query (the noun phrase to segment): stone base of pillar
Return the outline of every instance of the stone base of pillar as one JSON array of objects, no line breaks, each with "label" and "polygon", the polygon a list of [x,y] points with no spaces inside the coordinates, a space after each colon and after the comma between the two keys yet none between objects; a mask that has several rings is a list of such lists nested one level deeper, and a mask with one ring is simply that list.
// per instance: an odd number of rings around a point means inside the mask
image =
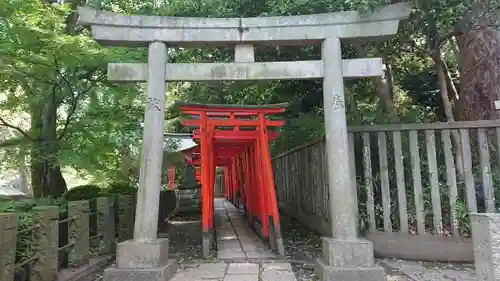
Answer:
[{"label": "stone base of pillar", "polygon": [[203,258],[207,259],[208,258],[210,257],[211,249],[212,251],[213,240],[213,236],[212,232],[204,232],[202,235],[202,250]]},{"label": "stone base of pillar", "polygon": [[387,277],[385,269],[375,264],[372,242],[363,239],[349,240],[341,240],[323,237],[323,257],[316,260],[315,272],[318,276],[320,281],[386,281]]},{"label": "stone base of pillar", "polygon": [[121,281],[125,280],[130,281],[167,281],[174,275],[179,267],[178,262],[174,259],[168,259],[168,245],[169,247],[168,239],[155,239],[157,240],[142,242],[130,240],[119,243],[117,247],[116,267],[107,268],[104,272],[103,281]]}]

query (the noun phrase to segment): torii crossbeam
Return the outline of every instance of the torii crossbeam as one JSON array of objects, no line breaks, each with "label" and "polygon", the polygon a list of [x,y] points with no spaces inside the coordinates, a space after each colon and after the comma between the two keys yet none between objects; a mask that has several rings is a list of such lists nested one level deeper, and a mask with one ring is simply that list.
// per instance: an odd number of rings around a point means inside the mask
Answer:
[{"label": "torii crossbeam", "polygon": [[284,255],[284,248],[281,236],[278,208],[269,148],[269,142],[278,137],[278,133],[269,128],[284,126],[284,121],[267,119],[268,115],[281,113],[285,111],[287,104],[281,104],[254,106],[230,105],[219,105],[188,103],[178,103],[183,113],[192,117],[181,121],[184,126],[194,127],[193,140],[200,145],[189,151],[193,164],[201,164],[202,208],[203,248],[204,255],[208,256],[213,241],[214,211],[214,191],[216,167],[223,167],[225,172],[225,197],[236,205],[244,204],[251,226],[259,229],[264,239],[269,241],[272,249],[277,251],[279,255]]}]

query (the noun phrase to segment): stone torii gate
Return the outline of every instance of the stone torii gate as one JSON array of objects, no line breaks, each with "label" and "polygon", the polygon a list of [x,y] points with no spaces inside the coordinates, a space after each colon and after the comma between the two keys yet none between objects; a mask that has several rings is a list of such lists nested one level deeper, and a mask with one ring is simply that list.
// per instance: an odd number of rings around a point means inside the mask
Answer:
[{"label": "stone torii gate", "polygon": [[[168,260],[168,240],[157,239],[157,224],[163,145],[164,113],[166,81],[256,80],[279,79],[323,79],[323,88],[330,205],[332,217],[332,237],[323,238],[323,258],[318,259],[316,270],[321,280],[386,280],[384,269],[375,265],[372,243],[357,237],[357,199],[349,163],[343,78],[379,76],[383,73],[381,58],[370,58],[342,60],[341,40],[370,40],[387,38],[397,33],[399,22],[409,16],[410,7],[402,3],[381,8],[370,13],[363,13],[354,11],[300,16],[242,18],[198,18],[128,15],[96,10],[87,7],[79,8],[79,23],[91,26],[93,37],[100,44],[111,46],[149,47],[148,62],[135,64],[115,63],[108,65],[108,79],[113,81],[136,82],[147,82],[147,101],[143,139],[143,149],[140,173],[140,183],[133,240],[118,244],[116,267],[105,270],[104,280],[166,280],[173,274],[176,262]],[[188,46],[235,45],[235,63],[205,63],[169,64],[167,58],[167,47]],[[254,62],[254,48],[256,44],[277,45],[295,45],[322,44],[322,59],[314,61]]]}]

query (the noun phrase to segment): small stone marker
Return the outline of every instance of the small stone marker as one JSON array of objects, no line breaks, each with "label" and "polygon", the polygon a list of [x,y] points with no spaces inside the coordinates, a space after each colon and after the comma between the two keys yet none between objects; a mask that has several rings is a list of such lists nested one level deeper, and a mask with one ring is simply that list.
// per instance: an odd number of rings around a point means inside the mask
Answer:
[{"label": "small stone marker", "polygon": [[500,280],[500,214],[496,213],[471,213],[470,215],[472,228],[472,233],[474,252],[474,257],[477,279],[479,281],[496,281]]}]

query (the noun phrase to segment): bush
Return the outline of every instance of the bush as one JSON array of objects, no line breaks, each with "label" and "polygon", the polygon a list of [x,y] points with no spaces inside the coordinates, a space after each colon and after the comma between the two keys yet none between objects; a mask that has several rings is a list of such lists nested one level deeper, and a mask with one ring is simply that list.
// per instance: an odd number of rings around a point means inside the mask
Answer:
[{"label": "bush", "polygon": [[63,200],[70,201],[89,200],[94,198],[99,197],[102,191],[100,187],[95,185],[84,185],[80,186],[77,186],[68,190],[62,197]]},{"label": "bush", "polygon": [[130,183],[124,182],[114,182],[116,183],[111,183],[108,187],[104,192],[105,195],[133,195],[137,194],[138,188],[134,185]]}]

